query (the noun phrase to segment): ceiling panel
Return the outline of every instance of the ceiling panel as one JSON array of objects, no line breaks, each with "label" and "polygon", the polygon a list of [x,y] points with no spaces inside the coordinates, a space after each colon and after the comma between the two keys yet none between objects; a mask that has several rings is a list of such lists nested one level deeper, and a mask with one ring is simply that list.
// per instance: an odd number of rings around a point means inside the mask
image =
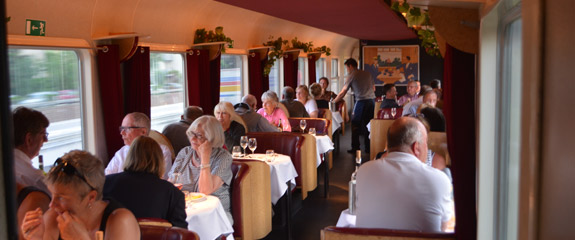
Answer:
[{"label": "ceiling panel", "polygon": [[302,24],[333,32],[355,38],[367,40],[399,40],[417,38],[416,34],[406,26],[406,23],[399,17],[381,0],[290,0],[286,1],[276,0],[215,0],[220,2]]}]

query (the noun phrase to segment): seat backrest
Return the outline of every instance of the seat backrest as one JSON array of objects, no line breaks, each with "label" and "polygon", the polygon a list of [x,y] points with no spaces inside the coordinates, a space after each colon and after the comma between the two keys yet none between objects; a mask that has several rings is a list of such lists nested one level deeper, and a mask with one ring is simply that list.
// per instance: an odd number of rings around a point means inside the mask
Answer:
[{"label": "seat backrest", "polygon": [[232,196],[232,213],[234,220],[234,237],[244,239],[260,239],[265,237],[271,232],[272,228],[271,191],[270,169],[269,165],[262,161],[241,159],[243,160],[234,160],[232,167],[233,176],[231,192]]},{"label": "seat backrest", "polygon": [[421,239],[430,240],[455,240],[455,233],[425,233],[416,231],[381,229],[353,228],[342,228],[330,226],[321,230],[321,240],[423,240]]},{"label": "seat backrest", "polygon": [[328,134],[329,127],[330,123],[330,121],[324,118],[288,118],[289,122],[292,127],[292,131],[295,132],[302,132],[301,128],[299,128],[300,122],[302,120],[306,120],[306,130],[309,130],[309,128],[315,128],[317,134]]},{"label": "seat backrest", "polygon": [[172,227],[172,225],[169,221],[165,219],[157,218],[146,217],[144,218],[137,218],[137,220],[140,225],[157,226],[168,227]]},{"label": "seat backrest", "polygon": [[[316,169],[317,149],[315,145],[315,141],[311,135],[307,134],[283,132],[252,132],[245,134],[250,138],[256,138],[258,145],[255,152],[258,153],[265,153],[265,150],[272,149],[277,153],[286,155],[290,157],[298,175],[296,179],[296,185],[302,188],[302,194],[303,198],[307,197],[307,191],[313,190],[317,185],[317,173]],[[304,139],[311,139],[308,141]]]},{"label": "seat backrest", "polygon": [[444,156],[446,163],[447,167],[451,165],[450,158],[448,150],[447,140],[446,133],[444,132],[429,132],[428,135],[428,148],[430,149],[437,154]]},{"label": "seat backrest", "polygon": [[382,152],[386,149],[387,145],[387,132],[390,126],[394,120],[372,119],[370,122],[370,160],[374,159],[378,152]]},{"label": "seat backrest", "polygon": [[[377,119],[396,119],[400,118],[402,116],[403,108],[401,107],[397,108],[396,109],[396,113],[395,117],[392,117],[391,110],[392,112],[391,108],[383,108],[379,110],[376,116],[377,116]],[[388,117],[386,118],[385,117],[386,112]]]},{"label": "seat backrest", "polygon": [[167,137],[158,131],[156,130],[151,130],[149,134],[149,137],[153,139],[160,144],[167,146],[170,149],[172,157],[172,163],[175,158],[176,157],[174,149],[171,143]]},{"label": "seat backrest", "polygon": [[194,232],[183,228],[173,227],[152,226],[146,225],[140,225],[141,237],[142,240],[196,240],[200,237]]},{"label": "seat backrest", "polygon": [[233,176],[232,181],[230,185],[231,198],[232,206],[232,214],[234,222],[233,226],[234,230],[234,236],[243,237],[245,232],[244,229],[245,227],[249,226],[249,219],[245,218],[243,211],[248,210],[243,207],[246,203],[245,201],[246,199],[242,197],[243,183],[249,171],[249,166],[244,163],[233,162],[231,168]]}]

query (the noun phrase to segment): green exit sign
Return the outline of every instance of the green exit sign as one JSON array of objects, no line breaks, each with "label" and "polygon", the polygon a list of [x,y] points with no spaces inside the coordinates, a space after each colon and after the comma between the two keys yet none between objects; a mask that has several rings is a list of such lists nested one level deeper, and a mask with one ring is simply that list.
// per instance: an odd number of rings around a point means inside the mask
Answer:
[{"label": "green exit sign", "polygon": [[26,35],[39,36],[45,36],[46,30],[46,21],[39,20],[35,20],[27,19],[26,22]]}]

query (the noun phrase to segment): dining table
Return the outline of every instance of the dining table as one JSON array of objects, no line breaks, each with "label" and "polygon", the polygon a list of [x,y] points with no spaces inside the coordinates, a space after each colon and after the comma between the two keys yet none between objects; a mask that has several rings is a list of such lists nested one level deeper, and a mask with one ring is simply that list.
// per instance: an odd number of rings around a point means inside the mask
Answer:
[{"label": "dining table", "polygon": [[340,113],[336,111],[332,111],[332,123],[331,121],[332,127],[332,134],[333,134],[340,128],[342,123],[343,123],[343,119]]},{"label": "dining table", "polygon": [[296,171],[295,167],[292,162],[290,156],[275,153],[270,156],[266,154],[250,154],[245,156],[239,157],[234,157],[234,159],[242,160],[243,159],[257,160],[262,161],[268,164],[270,168],[271,192],[271,196],[272,204],[276,204],[281,197],[285,194],[289,183],[296,185],[295,179],[298,175]]},{"label": "dining table", "polygon": [[188,229],[198,234],[201,239],[210,239],[208,240],[216,239],[221,236],[226,236],[226,239],[233,239],[233,228],[218,197],[207,195],[203,198],[194,200],[186,200],[186,213],[187,215],[186,220],[188,223]]}]

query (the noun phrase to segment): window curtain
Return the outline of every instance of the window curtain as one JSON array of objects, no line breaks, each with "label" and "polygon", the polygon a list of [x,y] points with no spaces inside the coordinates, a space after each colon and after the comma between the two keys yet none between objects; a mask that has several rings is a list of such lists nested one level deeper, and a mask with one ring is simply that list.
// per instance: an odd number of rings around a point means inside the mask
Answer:
[{"label": "window curtain", "polygon": [[[108,158],[114,155],[114,153],[124,145],[117,128],[122,125],[121,124],[124,114],[124,106],[120,65],[119,56],[119,49],[118,45],[98,45],[97,66],[100,94],[104,125],[104,132],[106,143]],[[102,50],[102,48],[107,48],[107,51]]]},{"label": "window curtain", "polygon": [[312,54],[313,55],[308,55],[308,71],[309,81],[309,85],[316,82],[316,60],[317,62],[316,56]]},{"label": "window curtain", "polygon": [[295,89],[297,88],[297,81],[298,61],[297,56],[293,56],[289,54],[285,55],[284,56],[284,86],[289,86]]},{"label": "window curtain", "polygon": [[150,81],[150,52],[149,47],[137,47],[135,54],[129,59],[122,63],[122,67],[124,80],[125,111],[125,113],[140,112],[145,114],[150,117],[151,100]]},{"label": "window curtain", "polygon": [[458,239],[476,239],[477,228],[476,203],[476,136],[475,132],[476,128],[475,119],[475,55],[462,52],[454,48],[447,44],[444,62],[444,110],[446,121],[446,129],[449,151],[452,161],[451,166],[452,170],[454,193],[456,219],[455,232]]},{"label": "window curtain", "polygon": [[197,50],[199,49],[193,49],[187,56],[188,92],[188,101],[189,105],[194,105],[202,107],[205,114],[211,115],[215,106],[219,102],[220,92],[220,64],[221,56],[219,56],[215,59],[210,61],[209,56],[209,50],[205,49]]},{"label": "window curtain", "polygon": [[248,57],[248,64],[249,86],[249,93],[253,95],[257,98],[262,95],[265,91],[269,90],[269,76],[264,76],[263,71],[264,68],[267,63],[267,58],[260,60],[262,54],[258,52],[251,52]]}]

